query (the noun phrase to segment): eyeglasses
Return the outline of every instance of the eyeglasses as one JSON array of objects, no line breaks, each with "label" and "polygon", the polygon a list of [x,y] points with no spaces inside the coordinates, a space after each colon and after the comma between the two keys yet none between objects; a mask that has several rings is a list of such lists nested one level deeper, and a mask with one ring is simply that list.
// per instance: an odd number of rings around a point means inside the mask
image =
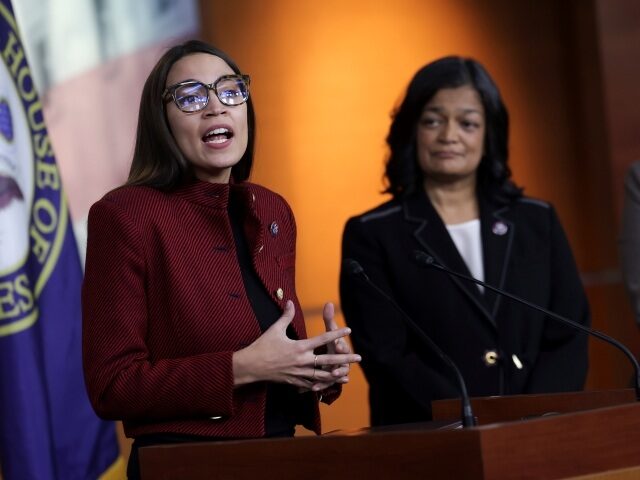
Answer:
[{"label": "eyeglasses", "polygon": [[221,103],[228,106],[237,106],[246,102],[249,97],[249,91],[250,77],[246,75],[235,74],[222,76],[212,83],[208,84],[194,80],[187,80],[167,87],[163,93],[163,98],[167,101],[173,99],[176,105],[181,111],[189,113],[200,111],[208,105],[209,99],[209,90],[213,90]]}]

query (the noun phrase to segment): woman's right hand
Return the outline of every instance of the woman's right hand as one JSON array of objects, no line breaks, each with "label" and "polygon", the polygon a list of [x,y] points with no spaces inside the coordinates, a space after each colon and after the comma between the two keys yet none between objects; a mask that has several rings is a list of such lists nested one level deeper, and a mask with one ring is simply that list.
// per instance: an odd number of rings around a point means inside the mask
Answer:
[{"label": "woman's right hand", "polygon": [[[325,371],[321,367],[353,363],[361,361],[360,355],[354,354],[331,353],[317,354],[313,352],[317,348],[331,343],[340,338],[349,336],[350,328],[343,328],[326,332],[317,336],[300,340],[294,340],[287,337],[286,330],[294,317],[295,309],[293,302],[288,301],[282,316],[267,330],[249,346],[232,354],[235,386],[264,381],[290,384],[306,389],[311,389],[314,384],[320,383],[333,384],[338,378],[332,370]],[[329,353],[335,349],[328,349]]]}]

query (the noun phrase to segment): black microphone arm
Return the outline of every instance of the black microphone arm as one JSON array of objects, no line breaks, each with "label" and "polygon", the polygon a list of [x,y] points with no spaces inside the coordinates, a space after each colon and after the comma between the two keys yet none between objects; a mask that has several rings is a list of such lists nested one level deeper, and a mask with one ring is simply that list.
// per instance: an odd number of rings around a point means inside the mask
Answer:
[{"label": "black microphone arm", "polygon": [[452,359],[443,352],[437,345],[390,296],[369,279],[362,266],[356,260],[347,258],[343,261],[343,265],[348,272],[353,275],[357,275],[363,278],[367,284],[380,294],[384,298],[397,310],[410,328],[429,348],[437,354],[444,363],[452,369],[455,374],[460,391],[462,408],[461,418],[463,427],[469,427],[477,425],[472,409],[469,396],[467,392],[466,384],[460,371]]},{"label": "black microphone arm", "polygon": [[593,336],[617,348],[625,354],[632,364],[635,372],[635,387],[636,399],[640,402],[640,367],[636,358],[627,347],[617,340],[601,332],[583,325],[530,302],[472,277],[454,271],[440,264],[430,255],[420,250],[414,250],[414,257],[415,261],[423,266],[437,269],[449,274],[477,284],[500,295],[508,298],[540,312],[573,328]]}]

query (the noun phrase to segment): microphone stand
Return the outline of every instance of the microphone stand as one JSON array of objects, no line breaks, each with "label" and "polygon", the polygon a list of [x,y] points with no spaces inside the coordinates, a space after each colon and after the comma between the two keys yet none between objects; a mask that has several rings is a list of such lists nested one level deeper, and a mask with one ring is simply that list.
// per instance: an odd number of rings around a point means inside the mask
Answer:
[{"label": "microphone stand", "polygon": [[345,259],[343,263],[349,273],[355,275],[361,276],[367,284],[380,294],[384,298],[398,311],[407,324],[422,341],[427,344],[454,373],[458,383],[461,395],[461,403],[462,407],[461,418],[463,427],[471,427],[476,425],[476,420],[472,410],[471,404],[464,379],[460,371],[452,359],[443,352],[437,345],[390,296],[369,279],[362,266],[356,260],[350,259]]},{"label": "microphone stand", "polygon": [[474,278],[461,273],[456,272],[439,264],[431,255],[419,250],[414,250],[414,259],[421,265],[437,269],[449,274],[477,284],[500,295],[508,298],[525,305],[567,325],[593,336],[617,348],[622,351],[632,364],[635,372],[635,387],[636,399],[640,402],[640,367],[637,360],[627,347],[613,338],[603,333],[588,327],[550,311],[528,301]]}]

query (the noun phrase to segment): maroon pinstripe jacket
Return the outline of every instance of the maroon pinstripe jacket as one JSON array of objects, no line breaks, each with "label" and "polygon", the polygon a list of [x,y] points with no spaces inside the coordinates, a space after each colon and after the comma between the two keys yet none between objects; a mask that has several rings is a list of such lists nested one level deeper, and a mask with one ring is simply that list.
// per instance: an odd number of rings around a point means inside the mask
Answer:
[{"label": "maroon pinstripe jacket", "polygon": [[[93,206],[89,212],[87,256],[83,292],[83,356],[86,384],[92,404],[100,417],[123,420],[126,436],[165,432],[224,437],[259,437],[265,434],[264,424],[266,391],[264,382],[233,388],[232,354],[255,340],[262,333],[245,291],[227,210],[230,189],[238,189],[249,213],[245,220],[245,229],[257,274],[277,304],[283,309],[287,299],[293,300],[297,310],[292,326],[300,339],[306,336],[301,308],[295,293],[295,254],[296,226],[291,210],[282,197],[260,186],[246,182],[228,185],[197,181],[167,194],[149,187],[124,187],[111,192]],[[319,433],[320,421],[315,394],[303,394],[299,423]],[[325,398],[330,402],[339,395],[339,387]],[[281,299],[276,295],[279,288],[285,293]]]}]

